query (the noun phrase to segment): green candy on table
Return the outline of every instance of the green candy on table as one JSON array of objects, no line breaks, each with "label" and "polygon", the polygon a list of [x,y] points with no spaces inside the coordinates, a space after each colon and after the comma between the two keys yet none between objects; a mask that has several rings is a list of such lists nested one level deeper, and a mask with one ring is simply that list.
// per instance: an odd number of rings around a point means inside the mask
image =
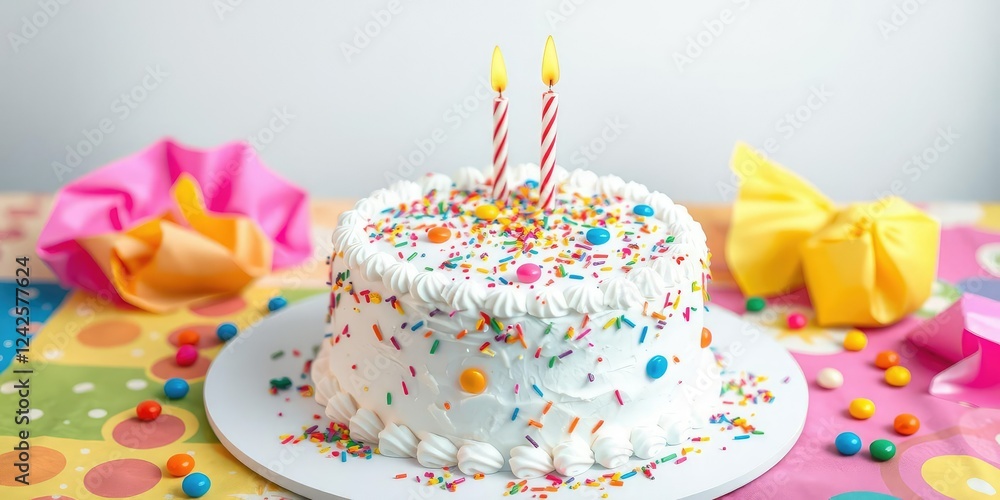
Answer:
[{"label": "green candy on table", "polygon": [[287,389],[292,386],[292,381],[287,377],[283,377],[279,379],[270,379],[270,387],[281,390]]},{"label": "green candy on table", "polygon": [[757,312],[765,309],[766,303],[764,299],[760,297],[751,297],[746,300],[746,310],[750,312]]},{"label": "green candy on table", "polygon": [[872,442],[869,447],[870,453],[873,459],[880,462],[888,461],[893,458],[896,452],[896,446],[891,441],[883,439],[879,439]]}]

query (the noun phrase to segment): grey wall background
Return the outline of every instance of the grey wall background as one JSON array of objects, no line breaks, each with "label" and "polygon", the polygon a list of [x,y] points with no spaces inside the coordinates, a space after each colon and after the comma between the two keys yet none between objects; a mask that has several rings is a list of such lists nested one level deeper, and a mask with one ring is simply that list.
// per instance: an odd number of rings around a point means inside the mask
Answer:
[{"label": "grey wall background", "polygon": [[[429,0],[370,0],[354,2],[205,0],[152,1],[8,0],[0,4],[0,190],[51,191],[104,163],[136,151],[165,134],[199,147],[251,136],[267,164],[319,196],[360,196],[397,175],[413,177],[428,171],[487,165],[490,160],[489,62],[494,44],[502,46],[510,75],[510,160],[537,163],[540,107],[540,60],[546,34],[554,34],[561,61],[559,163],[640,180],[681,200],[722,201],[733,198],[727,162],[735,140],[744,139],[805,176],[837,200],[871,199],[893,190],[913,200],[1000,199],[1000,2],[985,0],[747,0],[602,2],[595,0],[433,2]],[[79,151],[80,165],[67,165],[67,147]],[[401,165],[400,158],[411,158],[413,169]],[[109,132],[93,133],[103,120]]]}]

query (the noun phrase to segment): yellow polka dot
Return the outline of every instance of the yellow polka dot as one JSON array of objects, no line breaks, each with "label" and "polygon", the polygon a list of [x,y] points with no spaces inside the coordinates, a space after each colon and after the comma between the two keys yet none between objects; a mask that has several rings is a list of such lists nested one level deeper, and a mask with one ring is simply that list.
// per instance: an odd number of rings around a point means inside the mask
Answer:
[{"label": "yellow polka dot", "polygon": [[468,368],[461,373],[459,380],[461,388],[466,392],[476,394],[480,394],[485,390],[487,382],[486,379],[486,375],[480,370],[476,368]]},{"label": "yellow polka dot", "polygon": [[949,498],[976,499],[996,499],[1000,488],[1000,469],[978,458],[965,455],[943,455],[928,459],[921,467],[921,475],[928,485],[941,494]]}]

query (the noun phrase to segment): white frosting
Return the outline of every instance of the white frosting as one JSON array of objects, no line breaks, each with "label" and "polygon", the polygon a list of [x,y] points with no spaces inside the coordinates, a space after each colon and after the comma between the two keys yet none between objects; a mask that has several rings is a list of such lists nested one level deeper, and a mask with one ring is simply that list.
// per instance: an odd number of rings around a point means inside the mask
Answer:
[{"label": "white frosting", "polygon": [[413,266],[405,262],[392,264],[385,272],[382,277],[382,281],[385,286],[391,290],[403,293],[408,292],[418,272]]},{"label": "white frosting", "polygon": [[441,301],[445,287],[450,283],[449,279],[440,274],[432,272],[422,272],[415,275],[409,287],[409,293],[415,297],[425,302],[430,302]]},{"label": "white frosting", "polygon": [[623,277],[616,277],[606,282],[602,287],[604,291],[604,304],[609,307],[615,309],[626,310],[635,305],[643,303],[643,296],[640,292],[636,284]]},{"label": "white frosting", "polygon": [[459,449],[457,454],[458,466],[461,471],[468,475],[473,475],[478,473],[487,474],[492,474],[502,469],[504,465],[504,457],[497,449],[488,443],[478,442],[470,442],[465,444]]},{"label": "white frosting", "polygon": [[416,457],[418,449],[418,441],[416,437],[409,428],[404,425],[397,425],[393,423],[388,423],[385,427],[378,435],[378,448],[381,455],[393,457]]},{"label": "white frosting", "polygon": [[581,313],[596,313],[604,308],[604,295],[601,290],[593,286],[583,285],[578,285],[567,288],[564,294],[567,305],[573,309]]},{"label": "white frosting", "polygon": [[343,392],[339,392],[329,396],[326,403],[325,412],[326,416],[335,422],[342,424],[348,424],[358,410],[357,404],[351,395]]},{"label": "white frosting", "polygon": [[628,280],[634,283],[641,296],[647,299],[660,298],[667,286],[665,282],[658,271],[649,267],[645,267],[629,273]]},{"label": "white frosting", "polygon": [[[699,347],[704,310],[703,295],[697,290],[706,280],[708,256],[703,232],[686,211],[666,196],[616,177],[556,168],[557,202],[583,208],[583,200],[604,192],[610,198],[596,198],[608,220],[594,223],[598,211],[581,209],[572,225],[558,213],[525,238],[516,224],[505,230],[508,213],[491,222],[478,220],[472,210],[490,196],[482,172],[465,168],[453,177],[429,175],[416,182],[401,181],[361,201],[339,218],[341,226],[334,231],[332,322],[312,370],[316,398],[331,420],[349,424],[353,439],[374,446],[385,456],[415,456],[424,467],[459,466],[463,471],[494,472],[508,465],[518,477],[537,477],[552,471],[584,471],[595,462],[616,468],[633,454],[652,457],[658,448],[686,440],[691,428],[706,423],[719,389],[718,369],[709,350]],[[478,369],[487,377],[485,391],[473,395],[458,385],[466,369]],[[537,167],[521,165],[509,169],[508,184],[520,193],[526,180],[537,181]],[[655,355],[678,359],[661,379],[652,380],[645,374],[646,361]],[[519,282],[516,269],[524,263],[535,263],[543,270],[540,279],[530,284]],[[606,227],[612,236],[606,244],[591,244],[584,234],[589,227]],[[453,235],[445,243],[432,243],[427,236],[429,228],[447,224]],[[636,204],[650,205],[653,216],[634,215]],[[707,380],[707,388],[690,384],[695,379]],[[528,419],[544,423],[544,427],[527,426]],[[605,420],[597,436],[589,430]],[[526,433],[541,447],[526,444]],[[575,434],[566,430],[578,418]],[[621,389],[621,405],[613,394]]]},{"label": "white frosting", "polygon": [[487,298],[485,303],[485,307],[493,312],[493,315],[503,318],[512,318],[527,313],[526,299],[524,294],[518,290],[510,287],[502,287]]},{"label": "white frosting", "polygon": [[631,441],[633,452],[637,458],[647,459],[659,456],[667,444],[667,432],[658,426],[642,426],[633,429],[631,435]]},{"label": "white frosting", "polygon": [[625,464],[629,459],[633,453],[632,444],[622,431],[618,430],[602,430],[595,439],[592,445],[592,449],[594,453],[595,461],[606,468],[616,468]]},{"label": "white frosting", "polygon": [[529,445],[513,447],[510,452],[510,469],[515,476],[522,479],[528,479],[541,477],[553,471],[554,467],[551,456],[543,450]]},{"label": "white frosting", "polygon": [[446,303],[451,306],[454,310],[461,311],[468,311],[477,310],[482,307],[484,302],[482,293],[478,285],[464,281],[457,281],[449,284],[443,292],[443,297]]},{"label": "white frosting", "polygon": [[534,298],[527,301],[527,312],[533,316],[540,318],[549,318],[565,316],[570,310],[564,294],[556,290],[551,290],[545,289],[537,293]]},{"label": "white frosting", "polygon": [[553,464],[556,471],[565,476],[575,476],[583,473],[590,469],[595,462],[594,453],[586,443],[579,439],[573,438],[561,443],[553,448]]},{"label": "white frosting", "polygon": [[458,448],[448,439],[438,435],[429,433],[424,435],[417,448],[417,459],[420,464],[426,467],[433,468],[438,468],[454,466],[458,464],[458,457],[457,459]]},{"label": "white frosting", "polygon": [[662,416],[659,420],[658,424],[664,431],[664,438],[667,445],[675,445],[680,444],[688,440],[691,436],[692,423],[689,414],[670,413]]},{"label": "white frosting", "polygon": [[372,411],[361,407],[350,420],[349,427],[351,438],[355,441],[373,445],[378,443],[378,437],[383,428],[383,424],[380,418]]}]

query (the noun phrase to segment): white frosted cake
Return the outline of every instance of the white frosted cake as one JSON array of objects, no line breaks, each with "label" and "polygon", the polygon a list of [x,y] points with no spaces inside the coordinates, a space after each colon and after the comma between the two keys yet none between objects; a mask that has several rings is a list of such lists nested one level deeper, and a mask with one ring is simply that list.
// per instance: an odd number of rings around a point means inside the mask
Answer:
[{"label": "white frosted cake", "polygon": [[491,197],[487,174],[465,168],[452,177],[436,174],[376,191],[340,216],[331,261],[331,300],[328,331],[312,370],[317,399],[330,419],[349,426],[351,439],[372,446],[382,456],[411,457],[427,468],[455,466],[468,475],[509,469],[519,478],[539,477],[553,471],[572,477],[597,463],[610,469],[623,465],[630,457],[649,458],[686,439],[690,430],[707,424],[720,394],[719,370],[710,348],[711,333],[702,327],[710,268],[705,234],[684,207],[642,185],[587,171],[556,169],[556,206],[541,213],[531,206],[537,196],[537,166],[509,168],[510,201],[498,205]]}]

